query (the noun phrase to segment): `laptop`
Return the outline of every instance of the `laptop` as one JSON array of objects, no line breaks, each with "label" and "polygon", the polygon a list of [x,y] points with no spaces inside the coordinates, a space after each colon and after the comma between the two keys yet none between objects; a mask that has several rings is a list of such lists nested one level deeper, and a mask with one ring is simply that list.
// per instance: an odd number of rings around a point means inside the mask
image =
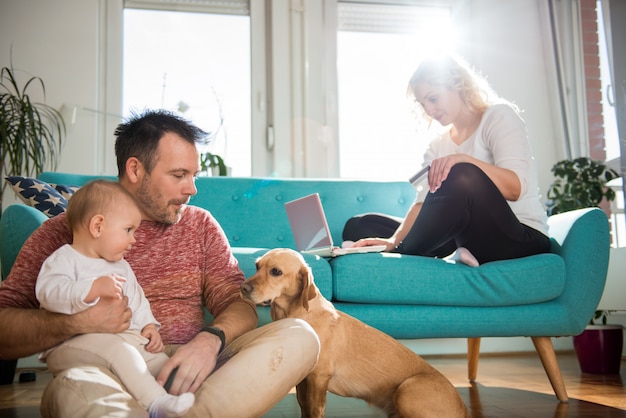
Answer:
[{"label": "laptop", "polygon": [[427,166],[423,168],[415,174],[408,180],[417,191],[421,191],[423,187],[422,183],[427,179],[427,176],[431,165],[427,165]]},{"label": "laptop", "polygon": [[384,245],[378,246],[343,248],[334,245],[332,239],[329,228],[318,192],[310,195],[285,203],[285,207],[294,238],[296,243],[296,247],[301,253],[317,255],[323,257],[333,257],[341,255],[361,253],[380,252],[386,250]]}]

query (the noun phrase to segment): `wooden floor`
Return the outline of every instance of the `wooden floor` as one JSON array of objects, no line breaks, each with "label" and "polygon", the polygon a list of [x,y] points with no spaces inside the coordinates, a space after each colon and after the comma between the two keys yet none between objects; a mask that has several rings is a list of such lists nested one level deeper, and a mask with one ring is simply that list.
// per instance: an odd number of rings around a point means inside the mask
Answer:
[{"label": "wooden floor", "polygon": [[[568,403],[560,403],[556,398],[537,356],[533,354],[499,355],[482,355],[479,363],[477,384],[470,385],[466,378],[467,372],[465,357],[449,356],[441,357],[425,356],[426,360],[441,371],[457,388],[474,418],[491,417],[556,417],[560,418],[569,417],[626,417],[626,390],[624,383],[626,368],[623,361],[620,375],[594,375],[581,373],[574,354],[559,352],[558,358],[570,399]],[[43,389],[51,377],[47,372],[38,372],[37,382],[0,386],[0,417],[5,418],[13,417],[28,418],[40,417],[38,403]],[[368,407],[363,401],[340,397],[330,394],[326,417],[385,417],[379,411]],[[300,412],[294,394],[289,394],[265,418],[288,417],[300,417]]]}]

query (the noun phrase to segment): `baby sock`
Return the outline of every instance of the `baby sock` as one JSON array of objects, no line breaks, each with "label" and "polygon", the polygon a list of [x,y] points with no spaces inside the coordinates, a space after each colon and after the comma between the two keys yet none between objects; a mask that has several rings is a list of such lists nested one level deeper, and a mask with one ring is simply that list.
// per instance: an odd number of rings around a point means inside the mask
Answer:
[{"label": "baby sock", "polygon": [[153,400],[148,407],[148,410],[150,418],[171,418],[183,416],[193,405],[195,398],[194,394],[190,393],[183,393],[182,395],[176,396],[169,394],[165,394]]}]

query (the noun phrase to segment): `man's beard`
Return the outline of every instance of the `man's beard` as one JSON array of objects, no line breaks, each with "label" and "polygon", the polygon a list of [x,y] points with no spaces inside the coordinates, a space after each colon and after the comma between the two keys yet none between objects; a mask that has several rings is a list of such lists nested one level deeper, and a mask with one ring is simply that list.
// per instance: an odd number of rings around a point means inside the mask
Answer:
[{"label": "man's beard", "polygon": [[146,175],[137,191],[137,198],[145,213],[155,221],[169,225],[177,223],[181,218],[185,208],[184,206],[175,210],[174,211],[170,205],[187,205],[189,198],[168,201],[166,204],[162,204],[162,195],[159,193],[151,191],[150,175]]}]

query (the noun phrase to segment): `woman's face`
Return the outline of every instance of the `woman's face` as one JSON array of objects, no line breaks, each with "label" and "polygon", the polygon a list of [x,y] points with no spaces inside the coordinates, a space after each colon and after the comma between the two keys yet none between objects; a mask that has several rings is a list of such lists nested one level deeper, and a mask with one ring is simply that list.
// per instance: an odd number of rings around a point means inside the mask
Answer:
[{"label": "woman's face", "polygon": [[429,83],[418,83],[415,87],[414,92],[416,100],[420,103],[427,115],[431,118],[437,121],[443,126],[454,124],[457,119],[466,107],[459,94],[459,93],[444,86],[428,84]]}]

